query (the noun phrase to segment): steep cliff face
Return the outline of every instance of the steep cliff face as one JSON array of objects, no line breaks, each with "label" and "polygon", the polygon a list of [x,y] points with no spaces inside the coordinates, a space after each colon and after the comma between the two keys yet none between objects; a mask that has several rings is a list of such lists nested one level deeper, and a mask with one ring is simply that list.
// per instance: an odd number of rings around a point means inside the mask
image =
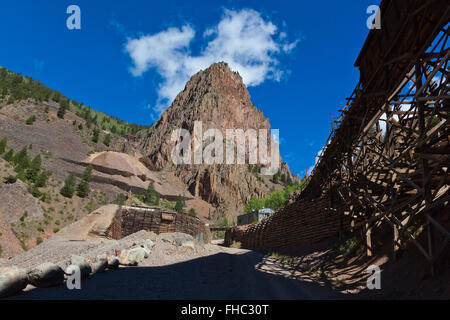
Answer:
[{"label": "steep cliff face", "polygon": [[[141,147],[146,156],[141,160],[152,170],[173,170],[186,184],[193,195],[200,197],[214,205],[216,209],[212,216],[213,220],[220,221],[225,217],[230,221],[235,220],[235,216],[242,213],[244,205],[253,195],[260,196],[265,196],[282,186],[270,182],[271,176],[263,176],[256,172],[253,166],[247,164],[239,165],[232,165],[220,164],[208,165],[204,163],[199,165],[174,165],[171,158],[172,150],[176,143],[171,142],[172,131],[180,128],[188,130],[193,138],[194,121],[202,121],[203,133],[210,128],[220,129],[225,139],[227,129],[257,130],[266,129],[270,132],[269,120],[251,103],[249,94],[239,74],[230,70],[226,63],[221,62],[212,65],[207,69],[196,74],[188,81],[184,90],[178,94],[172,105],[163,113],[158,121],[148,130],[140,133]],[[280,172],[295,181],[296,177],[292,176],[287,165],[281,162]]]}]

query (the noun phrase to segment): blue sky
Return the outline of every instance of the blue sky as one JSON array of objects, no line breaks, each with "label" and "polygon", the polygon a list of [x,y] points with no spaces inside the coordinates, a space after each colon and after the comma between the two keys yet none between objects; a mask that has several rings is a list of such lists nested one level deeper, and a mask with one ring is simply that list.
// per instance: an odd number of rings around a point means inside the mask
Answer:
[{"label": "blue sky", "polygon": [[[330,114],[337,116],[357,82],[360,73],[353,65],[369,31],[366,26],[367,6],[380,4],[380,0],[312,1],[236,1],[83,1],[23,1],[17,0],[0,3],[0,65],[40,80],[48,86],[59,90],[69,97],[127,121],[150,125],[168,104],[188,76],[213,60],[225,57],[242,75],[249,87],[252,102],[270,119],[271,126],[280,130],[281,154],[294,173],[301,175],[314,164],[316,154],[321,150],[330,132]],[[81,8],[81,30],[68,30],[66,26],[67,7],[74,4]],[[159,50],[153,50],[156,43]]]}]

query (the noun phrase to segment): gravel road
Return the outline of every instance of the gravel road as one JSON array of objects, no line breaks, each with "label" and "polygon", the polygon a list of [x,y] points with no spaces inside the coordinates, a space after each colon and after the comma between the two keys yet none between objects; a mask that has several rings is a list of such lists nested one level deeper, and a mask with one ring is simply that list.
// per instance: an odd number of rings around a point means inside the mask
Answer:
[{"label": "gravel road", "polygon": [[253,251],[223,247],[211,243],[209,250],[210,254],[204,256],[173,264],[158,266],[122,267],[118,270],[95,275],[83,281],[81,290],[69,290],[64,286],[53,288],[34,288],[12,298],[17,300],[28,299],[329,299],[342,298],[328,288],[311,283],[289,278],[289,273],[275,265],[272,259]]}]

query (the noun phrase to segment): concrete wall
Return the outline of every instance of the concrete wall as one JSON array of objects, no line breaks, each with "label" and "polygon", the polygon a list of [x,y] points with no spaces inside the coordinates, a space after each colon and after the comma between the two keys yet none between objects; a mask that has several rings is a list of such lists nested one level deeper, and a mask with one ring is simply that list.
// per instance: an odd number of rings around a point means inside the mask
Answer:
[{"label": "concrete wall", "polygon": [[154,231],[156,234],[170,232],[180,232],[192,235],[199,240],[203,239],[203,243],[210,243],[211,239],[211,235],[208,227],[199,219],[186,214],[182,214],[174,212],[163,212],[145,208],[122,206],[118,211],[108,233],[109,236],[114,239],[119,239],[141,230]]},{"label": "concrete wall", "polygon": [[[300,245],[314,243],[333,236],[338,236],[340,232],[350,231],[350,218],[342,213],[344,206],[341,202],[332,204],[334,209],[330,209],[330,199],[326,197],[310,200],[300,200],[288,205],[283,209],[277,212],[273,215],[257,224],[232,228],[225,233],[225,244],[230,245],[235,241],[241,243],[244,248],[276,248]],[[336,210],[341,214],[336,214]]]}]

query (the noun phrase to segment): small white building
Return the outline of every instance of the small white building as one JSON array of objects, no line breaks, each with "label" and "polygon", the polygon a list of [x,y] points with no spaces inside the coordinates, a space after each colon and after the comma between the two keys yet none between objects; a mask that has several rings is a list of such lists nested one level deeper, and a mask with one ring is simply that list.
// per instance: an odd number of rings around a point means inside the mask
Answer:
[{"label": "small white building", "polygon": [[247,214],[241,215],[237,217],[237,225],[245,225],[254,223],[258,223],[264,219],[269,217],[276,212],[269,208],[263,208],[261,209],[252,211],[252,212]]}]

